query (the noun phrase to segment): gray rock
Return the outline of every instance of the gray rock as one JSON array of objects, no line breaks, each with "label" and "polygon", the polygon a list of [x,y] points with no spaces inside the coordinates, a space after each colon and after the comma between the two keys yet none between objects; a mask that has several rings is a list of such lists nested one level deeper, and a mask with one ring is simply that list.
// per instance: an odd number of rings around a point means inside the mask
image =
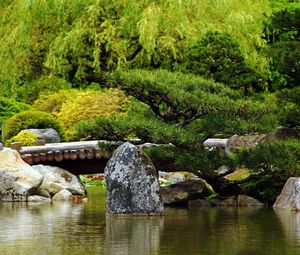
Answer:
[{"label": "gray rock", "polygon": [[233,150],[239,147],[246,148],[250,148],[254,147],[259,143],[263,142],[265,138],[266,135],[258,134],[254,134],[256,135],[246,135],[242,136],[234,135],[228,139],[225,147],[231,151],[235,151]]},{"label": "gray rock", "polygon": [[169,205],[182,205],[187,204],[189,200],[191,200],[205,197],[206,196],[210,193],[206,186],[205,181],[201,179],[199,180],[188,180],[170,185],[169,186],[161,187],[161,193],[162,199],[164,204]]},{"label": "gray rock", "polygon": [[64,189],[69,190],[72,194],[77,195],[85,195],[86,191],[83,185],[78,177],[65,170],[58,167],[50,166],[38,165],[34,165],[33,168],[45,177],[39,189],[39,190],[43,190],[46,191],[52,196]]},{"label": "gray rock", "polygon": [[57,131],[52,128],[49,128],[45,129],[27,129],[24,131],[30,132],[34,134],[38,135],[39,139],[45,140],[46,143],[60,143],[61,140],[57,132]]},{"label": "gray rock", "polygon": [[222,199],[217,198],[213,198],[215,199],[210,200],[212,206],[220,206],[221,200]]},{"label": "gray rock", "polygon": [[235,149],[239,147],[246,148],[250,148],[254,147],[260,143],[269,142],[275,142],[281,140],[289,139],[290,138],[299,139],[299,136],[293,129],[285,127],[279,127],[281,128],[277,128],[274,132],[266,134],[262,134],[246,135],[242,136],[234,135],[228,139],[226,145],[226,149],[232,152]]},{"label": "gray rock", "polygon": [[239,195],[237,199],[237,202],[238,206],[263,206],[265,205],[258,200],[252,197],[245,195]]},{"label": "gray rock", "polygon": [[35,194],[36,195],[41,196],[46,198],[50,198],[51,200],[51,196],[49,192],[45,190],[38,188]]},{"label": "gray rock", "polygon": [[72,197],[72,193],[69,191],[65,189],[62,190],[53,196],[52,199],[54,201],[70,201]]},{"label": "gray rock", "polygon": [[167,179],[170,181],[175,183],[184,181],[186,179],[184,175],[181,173],[174,173]]},{"label": "gray rock", "polygon": [[51,198],[47,198],[42,196],[36,195],[32,195],[34,196],[29,196],[27,200],[27,202],[37,202],[41,203],[39,202],[46,203],[51,203]]},{"label": "gray rock", "polygon": [[3,145],[0,141],[0,151],[3,150]]},{"label": "gray rock", "polygon": [[35,190],[39,187],[43,180],[43,176],[22,160],[20,154],[16,151],[9,148],[4,148],[0,153],[0,200],[9,202],[18,201],[26,201],[28,196],[34,194]]},{"label": "gray rock", "polygon": [[221,201],[220,206],[237,206],[237,201],[236,197],[229,197],[231,198],[227,198]]},{"label": "gray rock", "polygon": [[221,177],[226,175],[230,173],[231,172],[229,168],[230,167],[228,167],[224,165],[222,166],[221,166],[215,171],[217,175]]},{"label": "gray rock", "polygon": [[190,200],[188,203],[188,207],[190,208],[205,207],[210,207],[212,205],[210,201],[206,199],[198,199],[194,200]]},{"label": "gray rock", "polygon": [[280,195],[277,198],[273,206],[273,208],[278,209],[283,209],[295,211],[300,211],[300,177],[290,177],[285,184],[282,190]]},{"label": "gray rock", "polygon": [[115,152],[112,158],[109,160],[105,169],[107,187],[106,188],[106,208],[108,214],[120,215],[124,214],[129,215],[161,215],[165,212],[159,191],[159,182],[158,182],[156,170],[151,161],[139,148],[127,142],[121,145]]}]

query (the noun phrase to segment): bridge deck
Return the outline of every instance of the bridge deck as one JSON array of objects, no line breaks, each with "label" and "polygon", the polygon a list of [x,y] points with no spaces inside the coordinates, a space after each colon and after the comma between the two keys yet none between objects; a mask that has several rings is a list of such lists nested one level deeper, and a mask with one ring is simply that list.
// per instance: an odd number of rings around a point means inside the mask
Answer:
[{"label": "bridge deck", "polygon": [[[94,173],[103,172],[108,159],[112,156],[113,150],[112,148],[119,144],[116,142],[111,142],[100,140],[102,141],[85,141],[75,142],[55,143],[47,144],[39,146],[23,146],[19,151],[23,160],[30,165],[41,164],[58,166],[70,171],[71,172],[77,174],[90,173]],[[99,147],[99,142],[105,146],[105,148]]]},{"label": "bridge deck", "polygon": [[[103,173],[106,164],[113,154],[114,150],[121,142],[111,142],[103,140],[97,141],[84,141],[76,142],[54,143],[37,146],[22,146],[18,148],[13,148],[18,150],[21,155],[22,159],[30,165],[35,165],[39,164],[56,166],[67,170],[72,173],[77,175],[84,174],[88,174]],[[182,167],[177,165],[172,162],[153,162],[157,170],[170,171],[183,171]],[[139,147],[162,146],[173,146],[171,145],[161,145],[147,143],[139,145]],[[99,142],[101,143],[101,147],[99,147]]]}]

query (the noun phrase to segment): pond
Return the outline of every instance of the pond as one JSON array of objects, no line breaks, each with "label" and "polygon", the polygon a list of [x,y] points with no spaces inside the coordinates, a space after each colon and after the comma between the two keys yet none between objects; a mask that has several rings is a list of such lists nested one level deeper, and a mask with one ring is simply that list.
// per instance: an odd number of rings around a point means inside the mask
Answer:
[{"label": "pond", "polygon": [[105,198],[103,189],[96,187],[88,187],[89,201],[85,203],[55,203],[51,204],[0,203],[0,254],[13,255],[73,254],[142,255],[168,254],[177,255],[201,254],[218,255],[279,255],[300,254],[300,214],[283,211],[275,212],[271,209],[265,208],[210,208],[200,209],[166,208],[165,217],[151,218],[117,218],[105,216]]}]

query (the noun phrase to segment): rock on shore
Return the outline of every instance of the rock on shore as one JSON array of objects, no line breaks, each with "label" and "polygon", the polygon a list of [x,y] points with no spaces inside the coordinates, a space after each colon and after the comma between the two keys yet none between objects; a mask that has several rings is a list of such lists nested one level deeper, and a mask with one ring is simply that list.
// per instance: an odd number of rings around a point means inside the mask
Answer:
[{"label": "rock on shore", "polygon": [[274,209],[283,209],[296,211],[300,211],[300,177],[290,177],[285,184],[283,189],[282,189],[281,193],[277,198],[273,206]]},{"label": "rock on shore", "polygon": [[38,165],[32,167],[23,161],[19,153],[16,151],[9,148],[4,148],[0,153],[0,201],[10,202],[39,201],[47,201],[63,190],[66,190],[73,195],[79,195],[84,196],[86,192],[78,177],[64,170],[57,167]]}]

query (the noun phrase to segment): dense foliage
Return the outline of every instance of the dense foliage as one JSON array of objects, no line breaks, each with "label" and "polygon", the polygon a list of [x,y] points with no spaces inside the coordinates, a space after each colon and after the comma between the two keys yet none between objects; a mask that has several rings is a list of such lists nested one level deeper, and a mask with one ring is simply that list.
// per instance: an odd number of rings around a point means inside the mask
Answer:
[{"label": "dense foliage", "polygon": [[125,96],[121,90],[115,89],[110,89],[102,91],[88,90],[77,90],[74,89],[70,90],[61,90],[56,93],[47,94],[43,94],[34,102],[33,107],[38,110],[50,113],[58,119],[62,124],[67,132],[70,139],[73,139],[73,126],[79,122],[85,120],[94,119],[99,116],[108,116],[116,114],[120,114],[125,111],[130,100],[130,98]]},{"label": "dense foliage", "polygon": [[31,106],[20,102],[17,102],[11,99],[3,97],[0,97],[0,141],[2,141],[2,127],[3,127],[6,120],[11,117],[15,114],[22,111],[27,110],[28,110],[32,107]]},{"label": "dense foliage", "polygon": [[61,125],[53,116],[48,113],[37,111],[30,110],[28,111],[24,111],[17,114],[16,114],[7,120],[5,124],[4,134],[6,139],[8,140],[15,136],[24,129],[37,128],[43,129],[44,128],[51,128],[55,129],[58,133],[62,141],[66,139],[64,131]]},{"label": "dense foliage", "polygon": [[205,36],[188,51],[185,62],[185,71],[193,73],[208,78],[212,78],[217,81],[221,82],[235,89],[242,89],[246,95],[252,89],[259,91],[263,90],[266,86],[266,80],[262,74],[250,67],[241,51],[240,46],[229,33],[212,32],[208,32]]},{"label": "dense foliage", "polygon": [[[11,96],[21,95],[26,99],[28,90],[35,91],[37,87],[47,90],[57,89],[48,80],[52,80],[53,76],[62,77],[74,86],[84,86],[92,81],[98,82],[103,71],[110,71],[116,68],[166,68],[170,70],[178,69],[184,58],[184,53],[205,35],[209,31],[221,31],[230,33],[239,43],[241,52],[250,67],[263,71],[268,64],[266,58],[256,50],[265,45],[264,41],[261,37],[262,33],[263,17],[271,12],[267,1],[253,0],[245,2],[220,0],[206,1],[200,1],[188,0],[184,1],[116,0],[109,1],[75,0],[55,0],[45,1],[19,0],[12,2],[5,0],[3,6],[0,10],[0,42],[2,46],[0,50],[0,61],[2,65],[0,72],[1,94]],[[57,82],[59,88],[68,84]]]},{"label": "dense foliage", "polygon": [[29,110],[31,107],[32,106],[19,102],[17,102],[11,99],[3,97],[0,97],[0,123],[5,122],[5,120],[17,113],[25,110]]},{"label": "dense foliage", "polygon": [[259,197],[265,201],[270,202],[274,202],[277,196],[280,192],[287,179],[292,176],[300,176],[300,140],[287,140],[285,141],[280,141],[273,143],[267,143],[261,144],[254,148],[240,151],[236,156],[236,163],[241,164],[251,169],[252,169],[250,178],[242,185],[247,191],[257,197]]},{"label": "dense foliage", "polygon": [[[44,1],[22,0],[1,0],[0,8],[0,121],[31,107],[11,100],[12,99],[26,103],[43,112],[20,112],[7,122],[6,133],[9,139],[26,127],[54,127],[64,137],[60,121],[69,135],[73,135],[75,125],[77,139],[93,139],[126,140],[130,138],[139,138],[147,142],[172,144],[172,147],[156,148],[146,151],[152,157],[176,167],[206,175],[222,164],[240,164],[231,159],[225,159],[204,150],[202,143],[208,136],[229,137],[234,134],[266,133],[280,126],[286,126],[300,133],[299,87],[300,81],[300,0],[294,0],[217,0],[203,1],[187,0],[183,1],[123,0],[50,0]],[[240,160],[254,171],[251,175],[263,179],[258,186],[256,179],[245,185],[249,188],[270,186],[277,175],[282,181],[292,174],[297,174],[278,164],[287,160],[299,165],[299,154],[293,154],[292,150],[297,151],[297,141],[292,143],[280,144],[286,149],[284,153],[273,152],[270,145],[247,152],[252,162],[258,162],[259,155],[265,156],[265,160],[275,171],[275,177],[256,165],[249,165],[247,160]],[[268,195],[258,192],[262,197],[271,200],[275,192]],[[245,151],[236,158],[246,158]],[[269,156],[274,153],[276,160]]]}]

